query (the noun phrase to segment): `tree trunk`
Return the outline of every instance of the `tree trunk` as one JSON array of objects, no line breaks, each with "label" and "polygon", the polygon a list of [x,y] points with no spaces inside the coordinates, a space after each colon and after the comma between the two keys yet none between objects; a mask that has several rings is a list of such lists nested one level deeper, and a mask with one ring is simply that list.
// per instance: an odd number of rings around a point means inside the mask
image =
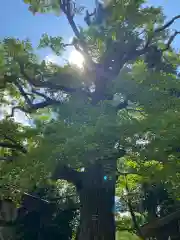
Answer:
[{"label": "tree trunk", "polygon": [[115,193],[115,172],[106,176],[105,171],[101,165],[96,164],[91,166],[90,166],[84,174],[83,182],[83,186],[79,192],[81,206],[80,209],[80,216],[81,216],[79,233],[78,240],[115,240],[115,222],[114,218],[115,200],[114,201]]}]

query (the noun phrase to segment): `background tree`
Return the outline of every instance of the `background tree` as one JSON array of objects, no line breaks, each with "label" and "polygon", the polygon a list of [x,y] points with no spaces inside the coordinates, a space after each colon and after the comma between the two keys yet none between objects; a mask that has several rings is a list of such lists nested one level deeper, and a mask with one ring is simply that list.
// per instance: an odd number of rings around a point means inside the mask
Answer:
[{"label": "background tree", "polygon": [[[16,239],[51,239],[72,239],[74,233],[76,235],[76,217],[78,208],[78,204],[75,200],[76,200],[76,196],[73,192],[72,186],[63,186],[61,182],[58,187],[52,186],[48,184],[45,188],[38,189],[31,195],[25,196],[25,197],[22,203],[22,206],[19,210],[18,218],[16,220],[17,223],[15,228],[16,230]],[[64,193],[62,193],[62,188],[63,190]]]}]

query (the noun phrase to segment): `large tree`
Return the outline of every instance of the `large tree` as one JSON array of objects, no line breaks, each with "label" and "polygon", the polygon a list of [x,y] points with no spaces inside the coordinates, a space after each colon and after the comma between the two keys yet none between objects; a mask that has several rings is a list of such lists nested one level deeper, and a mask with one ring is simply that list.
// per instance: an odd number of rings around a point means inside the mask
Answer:
[{"label": "large tree", "polygon": [[[179,63],[179,57],[171,46],[174,38],[179,34],[178,30],[172,33],[169,28],[180,16],[176,16],[167,23],[160,8],[145,6],[143,0],[135,1],[131,0],[109,1],[105,4],[96,3],[95,11],[91,13],[86,11],[85,20],[88,26],[83,29],[76,26],[75,19],[76,14],[81,13],[84,9],[71,0],[51,1],[23,1],[30,5],[29,9],[34,13],[38,12],[45,13],[51,11],[64,13],[75,36],[71,44],[64,43],[62,37],[52,37],[44,34],[40,42],[40,47],[49,47],[60,56],[66,47],[72,46],[84,56],[85,62],[82,72],[69,65],[61,66],[38,60],[28,40],[5,39],[1,43],[1,63],[0,67],[2,92],[1,97],[5,107],[11,100],[12,106],[11,112],[1,124],[7,124],[12,131],[4,131],[1,137],[2,159],[12,161],[8,164],[2,163],[3,176],[1,183],[7,188],[7,184],[12,189],[20,187],[25,190],[36,182],[46,178],[63,179],[75,184],[80,200],[80,225],[78,239],[105,239],[109,240],[115,238],[114,201],[116,182],[119,174],[123,176],[121,165],[133,174],[138,174],[135,180],[138,184],[142,181],[150,181],[153,175],[153,181],[163,181],[170,185],[175,187],[178,181],[179,133],[179,93],[180,85],[177,70]],[[32,127],[19,126],[11,120],[17,110],[30,114],[33,119]],[[12,155],[16,148],[16,156]]]}]

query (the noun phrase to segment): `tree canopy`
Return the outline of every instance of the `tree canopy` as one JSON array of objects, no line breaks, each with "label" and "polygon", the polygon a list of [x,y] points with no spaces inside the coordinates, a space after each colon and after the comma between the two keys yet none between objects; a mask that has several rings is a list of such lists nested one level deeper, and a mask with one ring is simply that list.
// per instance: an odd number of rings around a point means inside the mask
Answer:
[{"label": "tree canopy", "polygon": [[[102,231],[100,223],[99,230],[94,230],[91,224],[92,219],[84,220],[84,216],[101,216],[103,209],[107,208],[107,214],[106,218],[110,219],[108,206],[98,206],[98,199],[107,199],[107,205],[114,198],[116,185],[116,195],[125,200],[131,209],[131,202],[126,199],[126,192],[134,205],[130,211],[136,208],[138,199],[144,199],[146,192],[158,185],[162,185],[174,201],[179,199],[180,195],[179,174],[180,167],[179,160],[179,144],[180,134],[179,128],[180,84],[178,70],[180,60],[178,52],[173,49],[173,41],[180,32],[171,30],[172,25],[180,16],[176,16],[167,22],[162,9],[145,5],[145,1],[123,0],[96,2],[95,10],[92,14],[74,1],[67,0],[55,1],[24,0],[33,14],[52,12],[57,15],[65,15],[74,33],[72,43],[65,43],[62,36],[53,37],[45,33],[40,40],[39,48],[49,47],[57,56],[62,56],[66,48],[73,47],[84,56],[84,64],[82,70],[68,63],[63,66],[45,61],[39,58],[28,39],[20,40],[13,38],[3,39],[0,43],[0,85],[1,109],[3,117],[0,123],[1,138],[0,142],[1,176],[1,197],[15,198],[21,197],[22,193],[30,191],[35,185],[39,186],[51,179],[55,180],[62,179],[74,184],[83,207],[88,198],[97,196],[97,204],[90,214],[82,207],[79,239],[83,239],[83,231],[89,227],[93,229],[87,239],[91,239],[92,235],[104,240]],[[88,27],[82,28],[77,26],[75,20],[76,14],[83,14]],[[15,116],[16,112],[21,113],[29,119],[28,123],[17,123]],[[156,212],[160,204],[159,199],[154,206]],[[109,234],[106,239],[111,239]]]}]

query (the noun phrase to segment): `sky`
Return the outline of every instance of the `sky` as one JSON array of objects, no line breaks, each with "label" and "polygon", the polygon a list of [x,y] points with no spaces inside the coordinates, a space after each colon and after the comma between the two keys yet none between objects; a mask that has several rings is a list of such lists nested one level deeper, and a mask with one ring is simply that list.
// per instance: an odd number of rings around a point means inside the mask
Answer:
[{"label": "sky", "polygon": [[[33,46],[36,47],[42,34],[47,32],[50,36],[63,36],[66,43],[72,38],[73,34],[71,30],[66,21],[65,17],[61,16],[62,17],[57,17],[52,14],[48,14],[44,15],[42,14],[38,14],[34,17],[28,10],[28,6],[22,2],[24,0],[1,0],[0,17],[1,26],[0,31],[0,39],[7,37],[12,37],[10,36],[16,37],[20,39],[24,39],[28,37],[32,42]],[[163,6],[165,15],[167,16],[167,19],[169,19],[176,15],[180,14],[180,0],[149,0],[148,2],[153,5],[158,6],[158,5]],[[79,3],[84,5],[91,9],[93,9],[94,0],[77,0]],[[48,49],[40,51],[40,57],[44,58],[48,55],[52,54]],[[76,21],[78,25],[83,25],[82,17],[77,17]],[[173,25],[173,27],[180,31],[180,20]],[[175,47],[178,48],[180,40],[180,38],[178,38],[175,43]]]}]

